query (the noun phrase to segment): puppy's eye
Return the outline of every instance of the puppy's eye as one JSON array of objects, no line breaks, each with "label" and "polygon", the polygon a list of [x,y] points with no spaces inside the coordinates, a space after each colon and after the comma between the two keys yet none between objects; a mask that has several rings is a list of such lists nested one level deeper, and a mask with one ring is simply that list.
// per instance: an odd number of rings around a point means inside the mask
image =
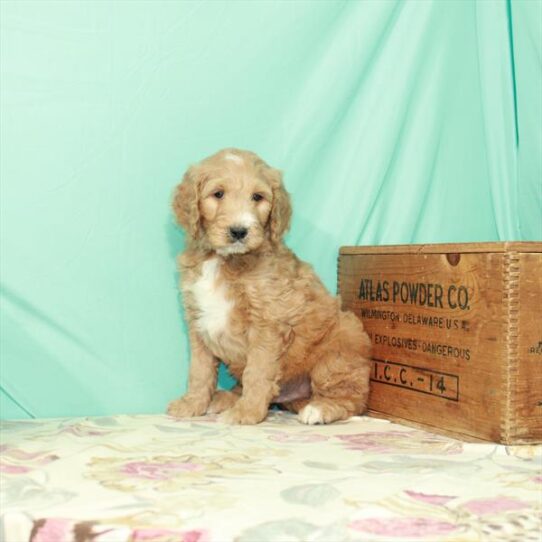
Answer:
[{"label": "puppy's eye", "polygon": [[257,193],[254,193],[252,196],[252,200],[256,202],[258,202],[264,199],[264,198],[261,194]]},{"label": "puppy's eye", "polygon": [[213,195],[216,199],[222,199],[224,196],[224,191],[222,190],[221,190],[214,192]]}]

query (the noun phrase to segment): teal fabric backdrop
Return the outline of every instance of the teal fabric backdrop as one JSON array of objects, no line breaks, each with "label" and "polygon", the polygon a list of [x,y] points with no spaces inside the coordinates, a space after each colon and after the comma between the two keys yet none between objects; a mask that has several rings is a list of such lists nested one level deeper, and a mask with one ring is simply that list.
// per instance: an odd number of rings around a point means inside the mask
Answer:
[{"label": "teal fabric backdrop", "polygon": [[341,244],[372,244],[530,239],[542,239],[542,69],[542,5],[537,0],[335,1],[119,1],[1,1],[1,37],[1,415],[7,418],[164,411],[167,402],[185,389],[189,359],[187,339],[178,297],[175,256],[183,247],[183,234],[174,226],[169,209],[171,191],[188,165],[224,146],[248,147],[285,172],[285,181],[294,201],[294,221],[286,243],[314,266],[329,288],[335,292],[337,250]]}]

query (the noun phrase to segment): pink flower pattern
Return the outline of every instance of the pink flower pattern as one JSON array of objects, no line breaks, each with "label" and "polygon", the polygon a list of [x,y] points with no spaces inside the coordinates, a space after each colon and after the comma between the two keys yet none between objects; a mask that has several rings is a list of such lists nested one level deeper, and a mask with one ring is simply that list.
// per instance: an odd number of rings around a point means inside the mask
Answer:
[{"label": "pink flower pattern", "polygon": [[382,536],[397,538],[418,537],[433,537],[448,534],[455,531],[458,527],[451,523],[431,518],[415,518],[370,518],[353,521],[349,526],[355,530]]},{"label": "pink flower pattern", "polygon": [[121,472],[130,476],[141,478],[160,480],[165,480],[173,476],[181,474],[183,472],[192,472],[204,470],[204,466],[190,462],[178,462],[172,461],[163,463],[136,461],[128,463],[121,467]]},{"label": "pink flower pattern", "polygon": [[147,528],[149,529],[137,529],[132,532],[132,542],[209,542],[208,532],[204,530],[175,531],[166,529]]},{"label": "pink flower pattern", "polygon": [[3,472],[9,474],[23,474],[31,471],[32,469],[24,466],[10,465],[4,463],[0,463],[0,472]]},{"label": "pink flower pattern", "polygon": [[74,524],[73,521],[62,519],[55,518],[43,520],[35,524],[37,528],[31,542],[63,542],[72,539],[73,528]]},{"label": "pink flower pattern", "polygon": [[470,512],[479,516],[483,516],[491,514],[497,514],[524,509],[529,507],[529,504],[513,498],[505,497],[493,497],[495,498],[479,499],[469,501],[462,506]]},{"label": "pink flower pattern", "polygon": [[458,539],[503,541],[502,533],[516,540],[536,540],[542,528],[540,452],[534,447],[525,458],[508,454],[504,446],[489,444],[463,444],[455,440],[365,417],[326,426],[306,427],[289,414],[273,412],[265,423],[255,426],[230,426],[206,418],[184,421],[162,416],[122,416],[105,419],[46,420],[4,425],[2,435],[0,470],[2,497],[2,533],[8,542],[73,542],[84,539],[102,542],[248,542],[256,540],[338,540],[442,542]]},{"label": "pink flower pattern", "polygon": [[339,435],[338,439],[346,444],[347,449],[364,452],[375,453],[397,453],[403,451],[412,454],[424,454],[437,452],[441,455],[458,454],[462,452],[462,443],[422,431],[413,430],[407,431],[401,431],[392,430],[384,432],[367,432],[359,434]]},{"label": "pink flower pattern", "polygon": [[313,443],[326,441],[330,437],[328,437],[314,433],[296,433],[276,432],[267,438],[272,441],[278,442],[289,443]]}]

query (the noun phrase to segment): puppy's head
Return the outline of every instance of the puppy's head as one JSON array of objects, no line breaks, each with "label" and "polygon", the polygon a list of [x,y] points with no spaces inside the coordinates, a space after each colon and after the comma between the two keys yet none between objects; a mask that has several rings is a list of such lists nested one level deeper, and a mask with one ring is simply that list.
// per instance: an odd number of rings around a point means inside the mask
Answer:
[{"label": "puppy's head", "polygon": [[225,149],[189,168],[175,192],[173,204],[173,209],[178,222],[192,239],[224,256],[247,253],[256,250],[267,240],[274,244],[279,243],[289,226],[291,209],[289,197],[283,186],[281,173],[268,165],[254,153],[235,149]]}]

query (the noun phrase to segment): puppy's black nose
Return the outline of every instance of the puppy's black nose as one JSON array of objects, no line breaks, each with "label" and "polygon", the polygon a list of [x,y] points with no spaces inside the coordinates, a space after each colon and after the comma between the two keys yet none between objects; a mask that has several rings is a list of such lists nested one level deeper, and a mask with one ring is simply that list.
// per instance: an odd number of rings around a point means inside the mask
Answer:
[{"label": "puppy's black nose", "polygon": [[234,226],[229,229],[230,235],[233,240],[238,241],[243,239],[247,236],[248,230],[248,229],[244,227],[240,227]]}]

